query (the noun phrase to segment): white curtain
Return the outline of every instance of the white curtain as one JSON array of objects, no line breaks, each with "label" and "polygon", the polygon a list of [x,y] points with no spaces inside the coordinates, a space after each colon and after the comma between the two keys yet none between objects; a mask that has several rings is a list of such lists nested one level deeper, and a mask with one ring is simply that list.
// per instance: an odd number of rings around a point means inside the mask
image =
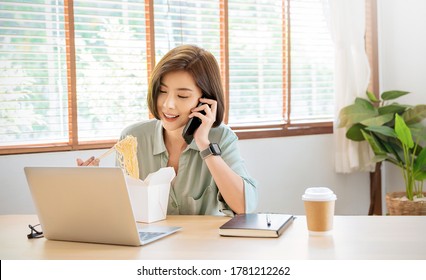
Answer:
[{"label": "white curtain", "polygon": [[372,152],[365,140],[361,143],[348,140],[345,135],[347,128],[337,128],[339,112],[341,108],[353,103],[356,97],[366,97],[365,93],[367,89],[369,81],[370,71],[368,59],[365,49],[365,0],[328,0],[324,6],[325,11],[329,18],[330,28],[335,48],[335,115],[334,130],[335,152],[335,172],[348,173],[355,171],[374,171],[375,164],[371,163]]}]

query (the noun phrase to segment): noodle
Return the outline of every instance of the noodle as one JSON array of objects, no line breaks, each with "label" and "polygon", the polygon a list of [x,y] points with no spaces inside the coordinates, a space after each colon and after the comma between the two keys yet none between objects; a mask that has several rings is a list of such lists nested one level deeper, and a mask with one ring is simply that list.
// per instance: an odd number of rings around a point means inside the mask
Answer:
[{"label": "noodle", "polygon": [[139,170],[137,156],[137,139],[131,135],[127,135],[126,137],[118,142],[114,145],[114,149],[117,151],[119,164],[125,171],[128,175],[136,179],[139,179]]}]

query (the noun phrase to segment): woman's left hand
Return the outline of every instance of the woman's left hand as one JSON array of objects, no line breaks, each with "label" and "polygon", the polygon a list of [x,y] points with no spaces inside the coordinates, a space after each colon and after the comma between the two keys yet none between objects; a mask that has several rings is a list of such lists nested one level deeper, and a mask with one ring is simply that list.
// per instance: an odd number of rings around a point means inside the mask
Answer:
[{"label": "woman's left hand", "polygon": [[[200,102],[205,104],[194,108],[189,116],[190,118],[195,117],[200,118],[202,122],[199,128],[195,131],[194,135],[194,139],[199,149],[203,150],[209,146],[210,142],[208,138],[209,132],[213,125],[216,120],[217,105],[217,101],[212,99],[200,98]],[[205,114],[202,113],[204,110]]]}]

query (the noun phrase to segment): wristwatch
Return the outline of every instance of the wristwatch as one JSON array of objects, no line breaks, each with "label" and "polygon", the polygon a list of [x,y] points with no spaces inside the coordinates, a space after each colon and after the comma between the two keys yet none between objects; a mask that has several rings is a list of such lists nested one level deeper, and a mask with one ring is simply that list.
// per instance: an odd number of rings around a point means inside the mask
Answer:
[{"label": "wristwatch", "polygon": [[221,155],[221,150],[218,144],[216,143],[210,143],[208,148],[200,152],[202,159],[204,159],[212,155],[217,156],[217,155]]}]

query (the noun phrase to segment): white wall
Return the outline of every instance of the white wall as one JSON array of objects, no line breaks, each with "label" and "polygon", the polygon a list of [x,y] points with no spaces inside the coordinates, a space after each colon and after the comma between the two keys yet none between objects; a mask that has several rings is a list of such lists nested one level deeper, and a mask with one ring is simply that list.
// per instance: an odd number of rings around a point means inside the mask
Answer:
[{"label": "white wall", "polygon": [[[392,90],[396,89],[401,90],[410,91],[410,94],[401,98],[398,102],[409,104],[426,104],[426,36],[426,1],[422,0],[378,0],[378,7],[379,13],[378,17],[380,61],[379,66],[380,70],[380,85],[381,91]],[[404,185],[400,170],[390,164],[386,164],[384,170],[384,188],[383,193],[394,191],[404,191]]]},{"label": "white wall", "polygon": [[[247,140],[240,141],[241,152],[246,161],[248,169],[259,182],[260,186],[259,211],[285,212],[303,214],[303,206],[300,200],[301,195],[306,187],[318,185],[329,186],[337,193],[338,199],[336,206],[336,214],[367,214],[369,202],[369,182],[367,173],[357,173],[348,175],[336,174],[333,170],[333,140],[331,135],[314,135],[293,137]],[[403,99],[408,103],[426,103],[426,56],[423,52],[426,48],[426,18],[423,13],[426,9],[426,0],[378,0],[379,18],[380,86],[382,90],[398,89],[412,91],[412,95]],[[20,155],[0,156],[0,214],[35,213],[23,172],[23,166],[55,165],[60,166],[75,165],[75,157],[85,158],[93,154],[99,155],[103,152],[99,151],[66,152]],[[398,171],[391,166],[386,165],[384,169],[384,180],[387,190],[399,190],[402,182]],[[108,159],[103,165],[112,165],[112,159]]]},{"label": "white wall", "polygon": [[334,172],[334,164],[333,139],[332,134],[326,135],[301,136],[281,138],[275,138],[256,140],[245,140],[240,142],[240,146],[250,172],[260,182],[259,199],[259,211],[283,212],[303,214],[303,205],[301,201],[301,196],[306,188],[312,186],[327,186],[334,190],[337,195],[336,214],[367,214],[369,206],[369,178],[368,173],[338,174]]}]

